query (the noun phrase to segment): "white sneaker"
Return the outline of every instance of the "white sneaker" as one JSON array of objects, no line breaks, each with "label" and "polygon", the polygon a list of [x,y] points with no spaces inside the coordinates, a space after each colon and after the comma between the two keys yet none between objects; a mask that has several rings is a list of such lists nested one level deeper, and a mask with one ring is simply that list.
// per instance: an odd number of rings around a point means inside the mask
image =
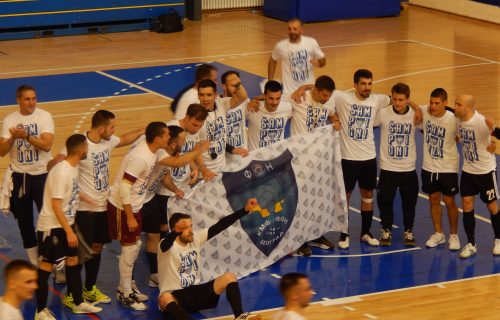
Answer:
[{"label": "white sneaker", "polygon": [[142,311],[147,310],[147,306],[141,301],[140,302],[139,298],[133,293],[126,297],[122,294],[120,294],[120,296],[118,300],[122,303],[122,305],[133,310],[140,311]]},{"label": "white sneaker", "polygon": [[76,305],[72,308],[72,312],[76,314],[96,313],[102,311],[102,308],[91,304],[86,302],[82,302],[81,304],[77,305]]},{"label": "white sneaker", "polygon": [[449,241],[449,250],[454,250],[452,251],[460,250],[460,243],[459,238],[457,234],[450,234]]},{"label": "white sneaker", "polygon": [[471,243],[467,243],[467,244],[460,253],[459,256],[462,258],[468,258],[476,254],[477,252],[477,246],[472,245]]},{"label": "white sneaker", "polygon": [[349,238],[349,236],[346,236],[344,240],[340,240],[337,244],[340,249],[348,249],[350,245]]},{"label": "white sneaker", "polygon": [[365,242],[371,246],[379,246],[379,241],[372,236],[371,234],[367,233],[362,236],[360,240],[363,242]]},{"label": "white sneaker", "polygon": [[234,319],[237,320],[260,320],[262,319],[261,315],[255,314],[249,313],[251,312],[247,312],[242,314],[236,318]]},{"label": "white sneaker", "polygon": [[132,289],[133,293],[138,297],[140,301],[147,301],[149,299],[148,295],[141,293],[141,292],[137,286],[135,280],[132,280]]},{"label": "white sneaker", "polygon": [[151,274],[149,278],[148,285],[149,287],[156,288],[159,286],[159,282],[158,273],[154,273],[156,274]]},{"label": "white sneaker", "polygon": [[440,233],[436,232],[430,236],[426,243],[426,246],[430,248],[433,248],[441,244],[444,244],[446,241],[446,239],[443,233]]},{"label": "white sneaker", "polygon": [[35,320],[57,320],[51,310],[47,308],[44,308],[42,311],[35,313]]},{"label": "white sneaker", "polygon": [[500,239],[495,239],[494,243],[493,254],[494,255],[500,255]]}]

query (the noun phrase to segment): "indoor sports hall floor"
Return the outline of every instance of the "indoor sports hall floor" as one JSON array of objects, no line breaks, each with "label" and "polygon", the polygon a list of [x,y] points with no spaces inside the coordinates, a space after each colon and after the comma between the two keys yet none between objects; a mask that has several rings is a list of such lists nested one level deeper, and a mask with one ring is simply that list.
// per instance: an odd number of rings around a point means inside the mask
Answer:
[{"label": "indoor sports hall floor", "polygon": [[[170,120],[169,104],[177,92],[192,81],[195,67],[198,63],[213,62],[221,72],[231,69],[239,70],[250,97],[259,93],[258,82],[266,76],[267,60],[275,42],[286,35],[286,24],[251,13],[239,12],[206,15],[203,23],[188,22],[186,32],[164,36],[143,32],[32,40],[0,42],[0,100],[0,118],[16,109],[14,91],[19,84],[30,83],[38,89],[39,107],[52,112],[56,125],[56,136],[53,154],[60,150],[65,138],[72,133],[85,131],[93,112],[103,107],[117,114],[118,134],[144,126],[152,120]],[[392,246],[387,248],[373,248],[360,244],[357,238],[360,229],[359,196],[354,192],[350,213],[351,248],[347,250],[322,251],[314,249],[312,257],[287,256],[277,263],[240,281],[245,310],[265,310],[283,306],[277,287],[282,275],[296,270],[310,275],[315,292],[314,305],[309,308],[308,319],[439,319],[445,314],[453,318],[494,319],[498,313],[499,283],[500,257],[492,257],[493,232],[485,206],[478,202],[476,206],[478,255],[471,259],[463,260],[444,246],[432,249],[425,248],[425,240],[433,232],[428,203],[424,195],[419,196],[414,232],[417,238],[417,248],[407,248],[402,245],[402,220],[399,214],[400,200],[396,200],[396,219]],[[350,90],[354,70],[362,67],[374,70],[375,79],[374,92],[387,93],[393,84],[399,81],[408,83],[412,89],[412,99],[418,103],[425,103],[431,90],[437,87],[447,88],[451,105],[459,92],[475,94],[479,110],[500,124],[500,31],[498,26],[415,7],[405,8],[400,17],[333,22],[306,25],[306,34],[316,37],[327,56],[327,67],[315,73],[332,75],[339,89]],[[154,300],[159,291],[147,287],[147,263],[144,255],[140,257],[134,273],[139,287],[151,296],[148,312],[133,312],[120,306],[115,300],[98,315],[74,315],[60,303],[61,294],[65,292],[64,286],[53,283],[48,305],[60,319],[161,319]],[[0,249],[0,269],[11,259],[24,258],[20,237],[13,217],[0,217],[0,236],[8,240],[10,247]],[[115,242],[105,248],[98,285],[105,292],[112,295],[118,282],[117,258],[120,250]],[[217,309],[204,311],[195,317],[202,319],[231,315],[229,306],[223,297]],[[126,149],[113,153],[111,172],[113,176]],[[33,319],[35,304],[29,301],[24,308],[25,319]],[[379,221],[374,221],[372,232],[379,237]],[[1,175],[8,162],[4,157],[0,161]],[[331,233],[326,236],[336,243],[339,234]],[[460,223],[460,237],[464,246],[465,236]],[[422,135],[417,132],[417,141],[421,147]],[[271,313],[266,313],[266,319],[271,319]]]}]

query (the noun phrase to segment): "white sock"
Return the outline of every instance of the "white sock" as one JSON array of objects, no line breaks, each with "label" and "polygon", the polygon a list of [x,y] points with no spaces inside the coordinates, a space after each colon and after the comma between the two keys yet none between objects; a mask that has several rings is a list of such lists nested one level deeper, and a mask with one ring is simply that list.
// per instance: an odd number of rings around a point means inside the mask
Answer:
[{"label": "white sock", "polygon": [[132,292],[132,277],[133,267],[138,256],[139,251],[137,245],[130,245],[128,246],[122,246],[122,252],[119,259],[120,284],[120,287],[123,291],[125,297],[128,297]]},{"label": "white sock", "polygon": [[25,249],[29,260],[34,266],[38,266],[38,247],[33,247],[31,248],[27,248]]}]

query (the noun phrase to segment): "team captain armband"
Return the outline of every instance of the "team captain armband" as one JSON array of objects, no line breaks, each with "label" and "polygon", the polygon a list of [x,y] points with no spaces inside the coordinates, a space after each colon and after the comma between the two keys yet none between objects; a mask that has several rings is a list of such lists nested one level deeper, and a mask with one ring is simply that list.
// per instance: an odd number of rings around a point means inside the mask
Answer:
[{"label": "team captain armband", "polygon": [[124,180],[130,183],[131,184],[135,183],[135,182],[137,179],[138,178],[131,175],[126,172],[125,172],[123,176],[123,180]]},{"label": "team captain armband", "polygon": [[138,179],[134,177],[126,173],[125,173],[122,180],[121,180],[119,189],[119,193],[121,200],[122,204],[130,204],[131,202],[131,192],[132,184]]}]

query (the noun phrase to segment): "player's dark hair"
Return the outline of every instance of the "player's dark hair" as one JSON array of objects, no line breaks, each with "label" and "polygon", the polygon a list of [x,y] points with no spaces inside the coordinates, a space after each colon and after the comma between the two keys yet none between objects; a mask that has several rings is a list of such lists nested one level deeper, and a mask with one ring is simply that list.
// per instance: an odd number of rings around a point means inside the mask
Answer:
[{"label": "player's dark hair", "polygon": [[152,122],[147,125],[145,133],[147,143],[152,143],[156,137],[161,137],[164,133],[164,129],[167,129],[167,125],[163,122]]},{"label": "player's dark hair", "polygon": [[75,154],[82,145],[86,143],[86,138],[84,135],[80,134],[74,134],[67,138],[66,143],[67,155],[71,155]]},{"label": "player's dark hair", "polygon": [[394,96],[395,92],[397,94],[404,94],[406,98],[409,98],[410,96],[410,88],[407,84],[401,83],[397,83],[392,87],[391,92]]},{"label": "player's dark hair", "polygon": [[175,213],[170,217],[169,222],[169,227],[171,231],[173,231],[176,224],[179,220],[184,219],[191,219],[191,216],[187,214],[183,213]]},{"label": "player's dark hair", "polygon": [[279,284],[281,295],[286,295],[290,289],[296,286],[301,279],[308,279],[307,275],[301,273],[293,272],[294,273],[289,273],[284,275],[280,281],[280,286]]},{"label": "player's dark hair", "polygon": [[358,69],[354,74],[354,78],[353,76],[354,83],[358,84],[361,78],[369,79],[373,79],[373,75],[372,72],[366,69]]},{"label": "player's dark hair", "polygon": [[317,90],[320,91],[325,90],[329,92],[333,92],[335,89],[335,85],[334,81],[331,77],[324,75],[322,75],[316,79],[315,85],[314,85]]},{"label": "player's dark hair", "polygon": [[213,89],[214,93],[217,92],[217,88],[216,83],[209,79],[202,79],[198,84],[198,88],[197,86],[198,91],[203,88],[207,88],[209,87]]},{"label": "player's dark hair", "polygon": [[205,79],[209,79],[212,71],[217,71],[217,68],[214,66],[210,64],[202,64],[196,68],[195,75],[195,82],[201,81],[201,80]]},{"label": "player's dark hair", "polygon": [[431,93],[431,97],[434,98],[440,98],[443,102],[446,101],[447,101],[448,97],[446,90],[442,88],[435,88]]},{"label": "player's dark hair", "polygon": [[241,77],[240,76],[239,72],[238,72],[234,70],[229,70],[222,74],[221,79],[221,83],[224,84],[225,84],[228,77],[233,74],[237,76],[237,77]]},{"label": "player's dark hair", "polygon": [[304,22],[300,19],[296,17],[290,19],[289,18],[288,23],[299,22],[300,25],[303,26]]},{"label": "player's dark hair", "polygon": [[194,118],[199,121],[205,121],[208,116],[208,112],[204,107],[197,103],[192,103],[194,104],[190,104],[187,110],[186,115],[191,118]]},{"label": "player's dark hair", "polygon": [[20,86],[16,89],[16,97],[19,98],[22,96],[23,92],[28,91],[32,91],[36,92],[36,91],[33,86],[25,84],[24,84]]},{"label": "player's dark hair", "polygon": [[91,122],[91,126],[92,128],[96,128],[103,125],[107,125],[111,119],[115,119],[115,115],[111,112],[106,110],[98,110],[93,116]]},{"label": "player's dark hair", "polygon": [[18,259],[17,260],[13,260],[9,262],[6,266],[4,270],[4,281],[6,281],[14,275],[20,271],[26,269],[34,271],[38,270],[37,269],[34,265],[27,261]]},{"label": "player's dark hair", "polygon": [[282,92],[282,86],[278,81],[272,80],[268,80],[270,81],[267,81],[264,87],[264,94],[268,93],[269,92]]},{"label": "player's dark hair", "polygon": [[177,139],[182,132],[184,132],[184,129],[178,126],[174,125],[172,125],[168,126],[168,127],[170,138],[170,140],[168,141],[172,142]]}]

